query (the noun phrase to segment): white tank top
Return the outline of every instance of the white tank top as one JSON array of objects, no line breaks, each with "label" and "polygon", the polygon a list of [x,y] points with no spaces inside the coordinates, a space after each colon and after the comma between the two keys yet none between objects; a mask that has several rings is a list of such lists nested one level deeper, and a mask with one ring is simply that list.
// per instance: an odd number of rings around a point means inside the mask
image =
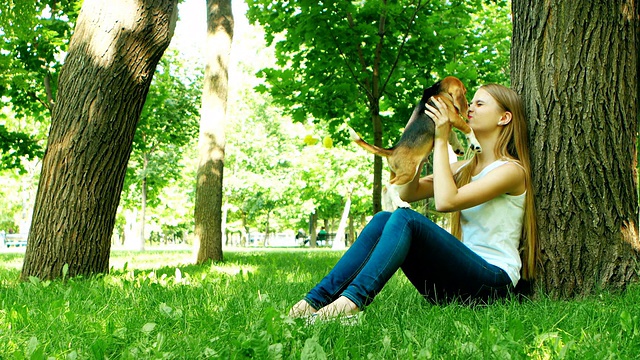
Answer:
[{"label": "white tank top", "polygon": [[[460,218],[463,242],[466,246],[479,255],[489,263],[499,267],[507,273],[515,286],[520,279],[521,259],[518,251],[522,232],[524,213],[525,193],[515,196],[504,194],[482,204],[461,211]],[[494,169],[509,162],[505,160],[498,160],[487,166],[477,175],[472,177],[471,181],[479,180]]]}]

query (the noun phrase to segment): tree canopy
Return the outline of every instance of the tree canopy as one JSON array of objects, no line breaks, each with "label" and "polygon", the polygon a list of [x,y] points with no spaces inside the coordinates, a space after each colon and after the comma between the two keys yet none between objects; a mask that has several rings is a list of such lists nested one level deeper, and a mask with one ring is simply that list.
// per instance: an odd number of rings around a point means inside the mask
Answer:
[{"label": "tree canopy", "polygon": [[[297,123],[309,119],[326,128],[332,137],[341,144],[349,140],[346,123],[376,146],[389,147],[397,140],[423,90],[446,75],[456,75],[472,89],[482,79],[507,83],[508,45],[510,22],[503,3],[497,4],[478,0],[437,1],[415,0],[398,1],[376,0],[362,2],[328,1],[281,1],[249,0],[248,19],[265,27],[265,39],[268,44],[275,44],[277,64],[260,72],[267,82],[257,90],[269,93]],[[381,211],[382,162],[379,157],[374,157],[373,206],[374,212]],[[477,25],[490,16],[497,20],[490,29]],[[480,38],[488,38],[495,42],[484,42]]]},{"label": "tree canopy", "polygon": [[[510,22],[506,2],[470,1],[393,1],[379,0],[362,2],[328,1],[283,1],[249,0],[248,18],[264,27],[266,44],[275,44],[277,62],[259,72],[267,82],[256,89],[272,94],[275,102],[292,115],[294,121],[303,122],[309,118],[326,127],[333,138],[339,141],[348,139],[342,123],[346,121],[363,134],[371,134],[370,107],[375,96],[374,91],[379,91],[379,110],[386,128],[384,144],[390,144],[400,136],[398,129],[403,127],[423,89],[446,75],[457,75],[472,89],[480,82],[508,83],[508,59],[510,39]],[[375,76],[380,78],[379,85],[372,82]]]},{"label": "tree canopy", "polygon": [[[11,1],[0,4],[0,30],[3,35],[3,40],[0,44],[0,102],[4,106],[9,106],[15,118],[28,118],[30,122],[40,123],[46,129],[50,121],[51,110],[56,98],[57,88],[57,79],[62,65],[61,57],[66,51],[79,9],[80,1],[27,0],[15,2]],[[22,129],[10,129],[0,126],[0,135],[2,139],[2,165],[0,169],[13,168],[24,169],[20,162],[24,158],[30,159],[42,156],[43,144],[43,134],[26,132]]]},{"label": "tree canopy", "polygon": [[[385,8],[387,31],[384,40],[392,44],[382,52],[381,63],[397,70],[392,74],[385,68],[387,84],[380,103],[386,129],[385,136],[388,145],[399,134],[422,86],[451,71],[467,77],[470,89],[481,80],[507,83],[509,39],[508,7],[503,2],[457,1],[449,5],[437,1],[396,3],[374,2],[347,4],[325,4],[333,12],[327,15],[317,14],[323,8],[314,3],[250,3],[249,16],[256,23],[269,20],[263,28],[257,25],[235,43],[259,55],[253,58],[235,57],[232,88],[241,93],[230,94],[230,132],[226,163],[225,199],[239,211],[229,211],[230,222],[239,221],[243,213],[248,226],[264,229],[268,208],[273,207],[270,217],[272,229],[305,227],[311,213],[316,212],[321,220],[339,217],[349,185],[354,184],[352,214],[369,213],[371,204],[366,192],[371,188],[371,158],[344,142],[342,124],[347,120],[363,134],[372,134],[363,84],[371,76],[370,67],[362,67],[355,36],[363,37],[362,59],[369,62],[375,58],[376,16]],[[47,105],[56,99],[57,78],[79,9],[79,1],[33,1],[18,2],[15,7],[0,4],[2,27],[7,29],[0,66],[4,66],[0,87],[6,106],[6,120],[0,129],[2,140],[2,168],[20,167],[24,160],[41,158],[48,132],[50,113]],[[195,155],[184,155],[180,144],[192,136],[185,110],[195,106],[192,91],[198,77],[185,81],[186,73],[202,75],[202,71],[173,56],[163,59],[149,93],[137,130],[121,203],[122,209],[133,209],[140,205],[141,179],[146,178],[149,184],[148,199],[154,223],[182,227],[193,204],[189,178],[194,169],[181,167]],[[183,193],[180,214],[166,206],[167,197],[175,199],[178,193]],[[352,11],[353,28],[346,19],[337,20],[338,11]],[[143,158],[154,149],[149,168],[143,168]],[[408,51],[394,60],[392,52],[401,46]],[[180,118],[180,126],[169,127],[168,119]],[[301,124],[292,134],[291,118]],[[322,145],[326,141],[336,144],[332,149]],[[2,211],[7,216],[16,211],[8,208]],[[39,175],[35,172],[28,177],[36,181]],[[251,89],[256,87],[264,92],[258,95]],[[304,143],[305,137],[313,140],[316,144]],[[264,47],[265,36],[272,46]],[[266,53],[274,49],[275,56]],[[408,31],[421,30],[415,35]],[[258,72],[262,79],[253,78]],[[461,33],[456,27],[467,29]]]}]

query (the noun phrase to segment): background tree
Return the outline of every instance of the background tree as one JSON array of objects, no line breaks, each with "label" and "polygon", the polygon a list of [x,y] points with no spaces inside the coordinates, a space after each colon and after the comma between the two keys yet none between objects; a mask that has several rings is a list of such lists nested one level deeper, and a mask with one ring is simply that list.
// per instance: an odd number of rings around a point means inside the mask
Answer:
[{"label": "background tree", "polygon": [[65,1],[47,0],[41,1],[26,0],[18,2],[8,2],[0,4],[0,30],[4,36],[0,46],[0,105],[11,110],[11,117],[22,122],[28,122],[29,126],[12,127],[4,118],[0,127],[0,152],[1,158],[0,169],[16,168],[24,171],[21,161],[25,159],[30,160],[42,157],[44,141],[50,122],[51,109],[55,100],[58,76],[61,66],[58,55],[67,50],[69,38],[79,9],[78,1]]},{"label": "background tree", "polygon": [[638,238],[638,200],[635,167],[638,120],[638,37],[639,32],[638,1],[572,1],[560,0],[540,2],[513,0],[514,21],[512,55],[512,81],[515,89],[523,96],[530,121],[530,130],[541,256],[540,274],[537,279],[544,291],[556,297],[567,297],[590,293],[604,287],[620,289],[637,277],[640,246]]},{"label": "background tree", "polygon": [[[385,0],[359,2],[331,1],[316,2],[251,0],[248,14],[249,20],[264,25],[267,44],[276,43],[277,68],[264,69],[262,73],[268,83],[258,89],[269,92],[277,103],[283,106],[295,121],[305,121],[308,117],[321,124],[334,139],[344,142],[348,138],[344,124],[346,121],[366,138],[371,136],[374,144],[387,147],[394,143],[423,90],[445,75],[457,75],[472,88],[481,74],[489,78],[496,66],[483,61],[501,53],[506,64],[507,54],[503,52],[506,39],[493,43],[480,41],[480,37],[488,34],[490,30],[475,25],[472,14],[485,15],[496,12],[496,4],[485,8],[482,1],[430,1],[416,0],[392,2]],[[374,213],[381,209],[380,201],[382,160],[376,156],[374,164],[373,201]],[[505,17],[495,17],[497,32],[504,36],[510,20]]]},{"label": "background tree", "polygon": [[207,0],[207,32],[204,83],[202,102],[199,143],[199,160],[196,187],[195,218],[195,235],[199,248],[197,259],[197,264],[208,260],[218,261],[223,259],[222,248],[222,192],[225,148],[225,130],[228,88],[228,65],[234,22],[231,5],[231,0]]},{"label": "background tree", "polygon": [[183,176],[184,168],[181,163],[187,147],[197,135],[200,96],[202,89],[202,78],[198,72],[190,76],[179,60],[178,54],[174,53],[165,53],[157,68],[137,127],[126,177],[122,202],[127,203],[131,207],[140,209],[140,234],[134,241],[138,250],[144,249],[146,215],[147,203],[153,207],[158,206],[163,189]]},{"label": "background tree", "polygon": [[53,108],[51,129],[36,199],[35,209],[21,276],[24,280],[31,276],[47,279],[60,276],[66,264],[69,276],[108,271],[109,252],[114,221],[137,123],[157,64],[170,41],[177,19],[177,0],[121,0],[108,3],[96,0],[85,0],[83,4],[59,81],[58,98]]},{"label": "background tree", "polygon": [[27,134],[22,132],[9,131],[4,125],[0,125],[0,170],[18,169],[20,171],[25,171],[24,167],[22,163],[23,159],[32,160],[38,157],[41,157],[43,153],[42,149],[38,142]]},{"label": "background tree", "polygon": [[[358,183],[356,195],[364,197],[371,183],[367,170],[370,166],[365,153],[351,148],[326,148],[320,140],[327,135],[309,124],[292,123],[290,118],[280,115],[280,109],[272,105],[267,94],[253,94],[247,88],[240,97],[243,101],[230,109],[230,116],[235,120],[229,128],[229,133],[238,134],[229,140],[226,155],[225,198],[235,209],[229,212],[228,224],[235,229],[244,228],[245,235],[252,227],[265,234],[285,230],[293,231],[301,228],[309,233],[309,214],[319,213],[321,219],[339,217],[347,184]],[[316,143],[310,146],[304,141],[307,136],[316,138]],[[366,209],[370,208],[370,202],[362,205]],[[333,205],[334,211],[329,211]]]}]

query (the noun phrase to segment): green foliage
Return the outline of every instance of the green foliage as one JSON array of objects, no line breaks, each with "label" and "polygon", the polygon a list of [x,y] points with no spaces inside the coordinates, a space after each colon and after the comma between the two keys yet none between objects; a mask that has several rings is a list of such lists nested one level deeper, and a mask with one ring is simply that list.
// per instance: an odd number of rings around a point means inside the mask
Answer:
[{"label": "green foliage", "polygon": [[[396,139],[425,87],[429,86],[446,75],[457,75],[472,88],[480,82],[507,82],[510,36],[510,20],[505,2],[457,1],[380,1],[348,2],[335,0],[326,2],[250,0],[247,15],[250,21],[264,25],[266,42],[276,44],[277,66],[263,69],[260,73],[267,82],[257,87],[259,91],[267,92],[290,113],[294,121],[302,122],[309,118],[324,125],[333,138],[345,141],[348,137],[341,125],[346,121],[366,136],[372,132],[371,112],[379,110],[388,133],[386,143]],[[375,82],[376,75],[381,79],[378,87]]]},{"label": "green foliage", "polygon": [[[13,114],[18,118],[24,118],[31,122],[42,124],[42,128],[47,129],[50,121],[50,113],[55,102],[58,75],[62,65],[62,56],[66,52],[81,1],[34,0],[6,1],[0,5],[0,32],[4,36],[0,46],[0,106],[10,107]],[[24,170],[20,163],[25,158],[30,159],[43,156],[42,147],[36,143],[47,134],[30,134],[8,131],[3,126],[0,132],[2,139],[2,161],[0,169],[15,168]]]},{"label": "green foliage", "polygon": [[[276,231],[307,227],[309,215],[316,211],[320,220],[340,218],[347,192],[353,187],[351,215],[370,214],[371,155],[342,140],[347,119],[364,134],[371,130],[365,84],[371,77],[371,66],[362,67],[356,46],[363,43],[365,62],[370,65],[374,58],[379,15],[385,12],[387,19],[381,78],[388,80],[380,101],[389,143],[399,135],[422,87],[451,72],[464,75],[471,89],[477,78],[503,82],[509,67],[503,55],[508,53],[509,40],[508,7],[501,1],[423,1],[419,3],[370,1],[361,3],[338,2],[324,3],[325,12],[314,2],[273,3],[254,1],[249,11],[255,22],[265,22],[265,34],[257,27],[237,37],[235,46],[244,46],[258,56],[242,60],[232,69],[228,110],[229,118],[225,167],[225,199],[230,204],[229,223]],[[158,68],[136,133],[121,204],[127,210],[140,206],[142,180],[146,179],[150,222],[155,223],[153,229],[170,235],[192,230],[194,162],[195,142],[202,70],[191,66],[169,52]],[[48,76],[53,101],[61,62],[81,2],[25,0],[0,4],[0,25],[6,37],[0,57],[0,91],[12,105],[13,114],[0,131],[4,169],[41,156],[49,124],[45,80]],[[12,204],[1,216],[11,222],[24,201],[7,192],[2,203]],[[262,45],[264,36],[275,44],[277,57]],[[335,146],[329,150],[321,145],[326,136],[334,137]],[[355,22],[352,28],[344,18],[345,11],[351,12]],[[319,142],[314,145],[305,145],[303,139],[309,134]],[[257,85],[273,94],[256,94],[252,89]],[[260,71],[267,78],[256,81],[254,74]],[[405,22],[419,9],[413,24]],[[35,188],[37,175],[30,174],[29,179]],[[117,227],[124,227],[124,217],[120,214]],[[396,62],[393,56],[401,47],[403,52]]]},{"label": "green foliage", "polygon": [[37,157],[43,156],[43,151],[41,146],[33,139],[29,135],[19,132],[8,131],[4,125],[0,123],[0,171],[12,169],[16,169],[22,172],[24,168],[21,161],[25,158],[31,160]]},{"label": "green foliage", "polygon": [[35,278],[22,284],[17,281],[22,254],[0,254],[0,359],[85,359],[89,358],[140,359],[203,359],[290,359],[295,358],[370,359],[633,359],[640,351],[640,288],[636,283],[622,294],[605,293],[575,301],[553,301],[543,297],[533,300],[509,300],[488,306],[468,307],[456,304],[437,306],[427,304],[400,271],[395,275],[367,309],[360,325],[344,326],[331,322],[306,326],[302,320],[293,320],[285,316],[289,307],[300,299],[335,263],[343,252],[298,250],[294,251],[261,251],[225,252],[225,263],[191,266],[191,252],[113,253],[110,274],[91,278],[73,278],[62,281],[41,281]]},{"label": "green foliage", "polygon": [[[241,61],[235,71],[229,74],[233,80],[230,84],[228,114],[227,143],[225,153],[224,196],[229,208],[227,224],[236,231],[243,227],[265,232],[268,228],[272,231],[294,230],[299,228],[308,229],[309,216],[316,211],[320,219],[335,219],[340,217],[350,184],[358,184],[353,193],[352,213],[371,211],[368,193],[372,182],[368,175],[372,157],[351,144],[346,148],[340,145],[329,148],[324,146],[321,140],[330,135],[330,129],[315,125],[310,122],[294,123],[281,107],[277,105],[269,94],[257,93],[253,90],[254,86],[262,81],[254,76],[257,69],[276,62],[269,48],[265,48],[260,27],[255,27],[236,38],[237,43],[252,49],[259,55],[251,61]],[[312,144],[304,140],[314,138]]]},{"label": "green foliage", "polygon": [[[290,118],[280,115],[267,96],[247,93],[243,105],[244,109],[236,108],[232,110],[233,117],[240,119],[231,125],[230,133],[236,134],[227,144],[224,185],[226,201],[232,205],[233,210],[229,212],[229,223],[241,224],[264,231],[268,227],[273,230],[307,228],[310,213],[317,213],[320,219],[335,219],[340,217],[350,184],[358,184],[353,196],[357,198],[367,198],[366,189],[370,188],[370,180],[367,176],[371,158],[367,153],[351,148],[336,147],[328,149],[319,142],[313,145],[305,144],[304,139],[307,135],[320,139],[327,135],[322,129],[315,130],[312,125],[293,124]],[[362,206],[354,205],[360,211],[370,210],[366,203]]]},{"label": "green foliage", "polygon": [[166,53],[157,67],[136,131],[126,179],[123,200],[132,206],[139,205],[142,188],[142,179],[146,180],[148,204],[153,207],[159,205],[159,196],[162,192],[163,188],[183,177],[184,167],[182,160],[188,147],[193,145],[193,141],[197,138],[200,100],[202,84],[201,72],[195,72],[195,76],[189,76],[176,53]]},{"label": "green foliage", "polygon": [[0,19],[0,27],[5,39],[0,46],[3,50],[0,57],[0,95],[5,97],[5,101],[11,103],[14,111],[18,116],[30,116],[46,122],[56,95],[58,73],[62,66],[61,58],[67,49],[79,10],[81,1],[26,1],[11,1],[0,9],[3,15]]}]

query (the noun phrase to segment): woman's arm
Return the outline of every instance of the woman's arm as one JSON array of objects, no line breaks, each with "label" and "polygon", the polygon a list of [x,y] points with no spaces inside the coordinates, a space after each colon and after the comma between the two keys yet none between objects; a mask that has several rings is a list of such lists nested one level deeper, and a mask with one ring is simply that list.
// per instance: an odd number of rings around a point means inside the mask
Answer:
[{"label": "woman's arm", "polygon": [[[433,174],[422,177],[416,176],[413,181],[402,187],[399,191],[401,199],[407,202],[413,202],[433,197],[434,195]],[[453,163],[450,165],[452,174],[454,173],[463,165],[467,162],[466,160]],[[418,175],[422,170],[424,163],[422,163]]]},{"label": "woman's arm", "polygon": [[436,210],[444,212],[458,211],[478,205],[505,193],[516,195],[524,192],[524,185],[525,175],[523,170],[515,164],[506,164],[493,170],[481,179],[467,184],[458,189],[455,183],[452,170],[449,164],[448,141],[448,136],[451,129],[447,107],[439,99],[435,102],[437,108],[427,105],[427,114],[434,120],[436,127],[434,145],[434,165],[433,190]]},{"label": "woman's arm", "polygon": [[525,179],[524,169],[514,163],[508,163],[491,171],[479,180],[471,182],[459,188],[454,187],[450,188],[449,180],[454,181],[444,176],[436,176],[434,179],[434,197],[436,210],[443,212],[449,212],[463,210],[484,203],[502,194],[519,195],[525,191],[524,183]]}]

